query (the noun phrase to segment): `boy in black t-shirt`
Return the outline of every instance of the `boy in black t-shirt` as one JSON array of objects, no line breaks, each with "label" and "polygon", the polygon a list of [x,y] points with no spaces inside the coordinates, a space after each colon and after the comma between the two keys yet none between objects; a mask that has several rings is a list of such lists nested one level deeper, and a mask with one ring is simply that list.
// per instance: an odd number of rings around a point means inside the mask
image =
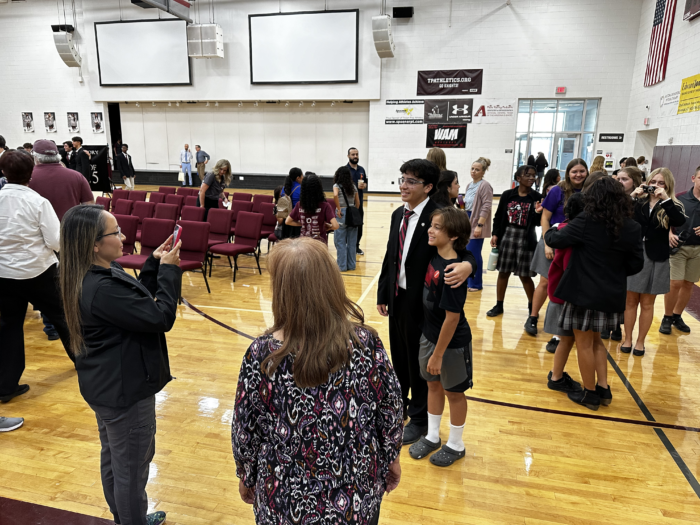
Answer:
[{"label": "boy in black t-shirt", "polygon": [[467,213],[452,207],[437,209],[431,216],[432,225],[428,231],[429,245],[437,247],[438,252],[429,265],[425,278],[423,297],[424,317],[423,334],[420,341],[419,362],[421,375],[428,383],[428,434],[410,447],[409,453],[413,459],[421,459],[441,447],[439,429],[446,396],[450,406],[450,437],[446,444],[430,458],[431,463],[445,468],[466,455],[462,437],[467,411],[467,403],[464,392],[472,386],[472,369],[471,332],[463,311],[467,295],[467,282],[455,289],[444,285],[445,267],[459,260],[457,251],[464,250],[472,230]]}]

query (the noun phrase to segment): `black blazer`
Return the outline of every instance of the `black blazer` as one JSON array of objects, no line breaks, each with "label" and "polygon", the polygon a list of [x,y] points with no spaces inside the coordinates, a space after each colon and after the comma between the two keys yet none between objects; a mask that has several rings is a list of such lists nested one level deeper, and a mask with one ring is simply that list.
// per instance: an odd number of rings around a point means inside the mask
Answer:
[{"label": "black blazer", "polygon": [[670,226],[677,227],[681,226],[685,223],[686,217],[680,207],[676,206],[672,198],[663,203],[657,203],[650,215],[649,206],[647,199],[637,199],[635,203],[634,216],[634,220],[640,224],[642,239],[644,239],[644,244],[646,255],[653,261],[663,261],[668,260],[670,255],[669,238],[669,228],[665,228],[658,222],[657,213],[659,208],[664,209],[668,217]]},{"label": "black blazer", "polygon": [[173,265],[163,265],[151,255],[147,260],[138,280],[125,273],[120,265],[113,262],[111,269],[93,266],[84,277],[80,308],[85,349],[77,356],[75,364],[81,393],[87,402],[94,405],[116,408],[126,408],[160,391],[171,379],[165,333],[171,329],[175,321],[181,274],[180,267]]},{"label": "black blazer", "polygon": [[624,312],[626,304],[627,276],[640,272],[644,264],[641,235],[641,227],[632,219],[626,219],[618,239],[614,239],[608,234],[605,224],[588,218],[587,213],[582,213],[561,230],[550,228],[545,235],[546,244],[556,249],[573,247],[571,259],[555,291],[556,297],[580,307],[603,312],[614,313]]},{"label": "black blazer", "polygon": [[[518,187],[504,191],[501,195],[497,209],[493,219],[492,235],[497,236],[497,245],[500,245],[505,231],[509,224],[507,214],[507,203],[512,197],[518,193]],[[528,244],[528,250],[533,251],[536,247],[538,242],[535,228],[540,224],[540,218],[541,214],[535,211],[535,206],[531,206],[528,216],[527,234]],[[529,195],[536,201],[541,201],[543,198],[541,194],[536,191],[531,189]]]},{"label": "black blazer", "polygon": [[535,165],[538,172],[542,172],[543,171],[549,166],[548,162],[545,157],[540,157],[538,156],[535,162]]},{"label": "black blazer", "polygon": [[73,169],[79,172],[90,182],[92,175],[92,170],[90,164],[90,159],[86,151],[82,148],[77,152],[74,151],[73,156],[75,160]]},{"label": "black blazer", "polygon": [[122,177],[135,177],[135,171],[132,162],[131,156],[127,154],[129,158],[125,158],[123,152],[120,152],[116,157],[116,169],[120,172]]},{"label": "black blazer", "polygon": [[[423,323],[423,305],[422,301],[425,276],[429,263],[437,253],[437,249],[428,244],[428,230],[430,226],[430,217],[433,211],[439,207],[430,198],[420,216],[412,237],[410,246],[403,248],[408,250],[405,267],[407,288],[406,292],[412,319],[417,323]],[[402,221],[404,214],[404,206],[400,206],[392,213],[389,237],[378,284],[377,304],[387,304],[389,315],[393,315],[397,275],[399,236]],[[469,261],[475,273],[482,270],[476,266],[476,260],[470,251],[465,250],[457,253],[462,261]]]}]

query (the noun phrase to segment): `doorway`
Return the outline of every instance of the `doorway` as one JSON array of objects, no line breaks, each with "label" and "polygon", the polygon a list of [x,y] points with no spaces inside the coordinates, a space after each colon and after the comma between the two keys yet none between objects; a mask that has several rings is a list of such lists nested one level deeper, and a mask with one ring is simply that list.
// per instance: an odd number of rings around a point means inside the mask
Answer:
[{"label": "doorway", "polygon": [[117,141],[122,139],[121,120],[119,103],[108,103],[107,105],[109,121],[110,135],[112,143],[110,145],[110,157],[115,156],[114,145]]},{"label": "doorway", "polygon": [[659,130],[657,127],[656,129],[642,130],[636,132],[636,138],[634,148],[634,154],[635,158],[638,158],[643,155],[648,161],[648,166],[651,166],[654,148],[657,144]]},{"label": "doorway", "polygon": [[579,134],[572,134],[556,133],[554,139],[554,162],[553,166],[561,172],[563,178],[568,163],[576,157],[576,153],[579,149],[579,142],[580,138]]}]

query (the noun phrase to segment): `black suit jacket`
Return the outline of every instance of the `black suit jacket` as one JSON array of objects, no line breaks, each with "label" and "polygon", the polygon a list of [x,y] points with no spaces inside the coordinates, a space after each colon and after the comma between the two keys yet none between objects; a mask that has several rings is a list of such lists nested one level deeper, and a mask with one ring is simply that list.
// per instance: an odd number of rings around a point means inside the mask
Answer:
[{"label": "black suit jacket", "polygon": [[116,158],[116,169],[120,172],[122,177],[135,177],[135,171],[132,162],[131,156],[129,154],[128,158],[125,158],[123,153],[119,153]]},{"label": "black suit jacket", "polygon": [[82,174],[90,182],[92,175],[92,170],[90,164],[90,159],[86,151],[82,147],[78,152],[74,152],[73,156],[75,159],[75,164],[74,169]]},{"label": "black suit jacket", "polygon": [[613,239],[608,233],[605,224],[591,219],[583,212],[561,230],[550,228],[545,235],[546,244],[556,249],[573,247],[571,258],[555,292],[556,297],[581,307],[609,313],[624,312],[626,304],[627,276],[636,274],[642,270],[644,262],[641,233],[641,227],[631,218],[626,220],[617,239]]},{"label": "black suit jacket", "polygon": [[[64,163],[67,168],[71,169],[76,170],[75,160],[76,158],[74,149],[69,152],[67,152],[64,150],[60,152]],[[69,156],[70,153],[70,158]]]},{"label": "black suit jacket", "polygon": [[[418,323],[422,323],[423,317],[423,305],[422,301],[425,276],[429,263],[437,253],[437,249],[428,244],[428,229],[430,225],[430,217],[433,211],[439,207],[430,199],[422,211],[412,237],[410,246],[403,248],[408,250],[405,269],[407,287],[406,291],[408,304],[413,320]],[[389,315],[393,315],[398,263],[399,234],[404,213],[404,206],[400,206],[392,213],[390,231],[387,246],[378,285],[377,304],[387,304]],[[476,266],[476,261],[471,252],[466,250],[457,253],[462,260],[470,262],[474,272],[482,270]]]},{"label": "black suit jacket", "polygon": [[678,227],[684,225],[686,217],[679,207],[675,205],[674,200],[669,200],[663,203],[657,203],[653,211],[649,214],[649,205],[647,199],[638,199],[635,204],[634,220],[640,224],[642,238],[644,242],[645,251],[650,260],[655,261],[664,261],[668,259],[670,255],[669,238],[669,228],[664,228],[659,222],[657,214],[659,208],[664,209],[669,219],[669,226]]}]

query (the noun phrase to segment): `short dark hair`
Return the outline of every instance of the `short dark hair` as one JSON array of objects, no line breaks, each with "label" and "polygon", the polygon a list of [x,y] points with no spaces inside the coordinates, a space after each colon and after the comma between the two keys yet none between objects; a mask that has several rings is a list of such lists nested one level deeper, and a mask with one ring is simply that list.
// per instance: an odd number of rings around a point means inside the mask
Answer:
[{"label": "short dark hair", "polygon": [[442,217],[442,225],[449,238],[458,237],[453,241],[453,248],[459,252],[465,249],[470,237],[471,231],[471,225],[468,215],[463,211],[449,206],[436,209],[431,215],[431,219],[438,215]]},{"label": "short dark hair", "polygon": [[83,140],[82,138],[78,136],[74,136],[72,139],[72,141],[76,141],[80,143],[81,145],[83,144]]},{"label": "short dark hair", "polygon": [[23,148],[28,149],[33,149],[33,144],[28,142],[23,144]]},{"label": "short dark hair", "polygon": [[303,176],[303,173],[301,169],[297,167],[292,167],[289,172],[289,176],[291,177],[292,181],[295,181],[298,177]]},{"label": "short dark hair", "polygon": [[520,177],[526,173],[531,169],[537,172],[537,170],[535,166],[529,165],[520,165],[522,166],[518,167],[513,178],[517,181]]},{"label": "short dark hair", "polygon": [[121,147],[126,147],[128,150],[128,144],[124,143],[125,144],[121,144]]},{"label": "short dark hair", "polygon": [[440,175],[440,170],[435,164],[425,159],[413,159],[405,162],[400,168],[400,171],[403,175],[409,173],[425,182],[425,185],[432,184],[432,187],[428,194],[430,196],[434,194],[437,190],[437,185]]},{"label": "short dark hair", "polygon": [[622,163],[626,161],[627,157],[624,157],[620,159],[620,161],[619,162],[621,166],[622,164]]},{"label": "short dark hair", "polygon": [[32,158],[29,154],[17,151],[11,151],[5,153],[0,159],[0,170],[10,183],[26,185],[31,179],[34,166],[34,162]]},{"label": "short dark hair", "polygon": [[358,152],[359,154],[359,152],[358,148],[354,147],[350,147],[348,150],[347,154],[349,155],[351,150],[357,150]]},{"label": "short dark hair", "polygon": [[0,136],[0,149],[4,149],[6,146],[6,142],[5,138],[1,135]]},{"label": "short dark hair", "polygon": [[71,148],[73,148],[73,145],[71,141],[67,141],[63,142],[63,145],[67,145]]},{"label": "short dark hair", "polygon": [[196,148],[201,148],[201,146],[199,145],[195,145]]},{"label": "short dark hair", "polygon": [[700,172],[700,166],[698,166],[695,171],[694,175],[697,175],[698,172]]}]

